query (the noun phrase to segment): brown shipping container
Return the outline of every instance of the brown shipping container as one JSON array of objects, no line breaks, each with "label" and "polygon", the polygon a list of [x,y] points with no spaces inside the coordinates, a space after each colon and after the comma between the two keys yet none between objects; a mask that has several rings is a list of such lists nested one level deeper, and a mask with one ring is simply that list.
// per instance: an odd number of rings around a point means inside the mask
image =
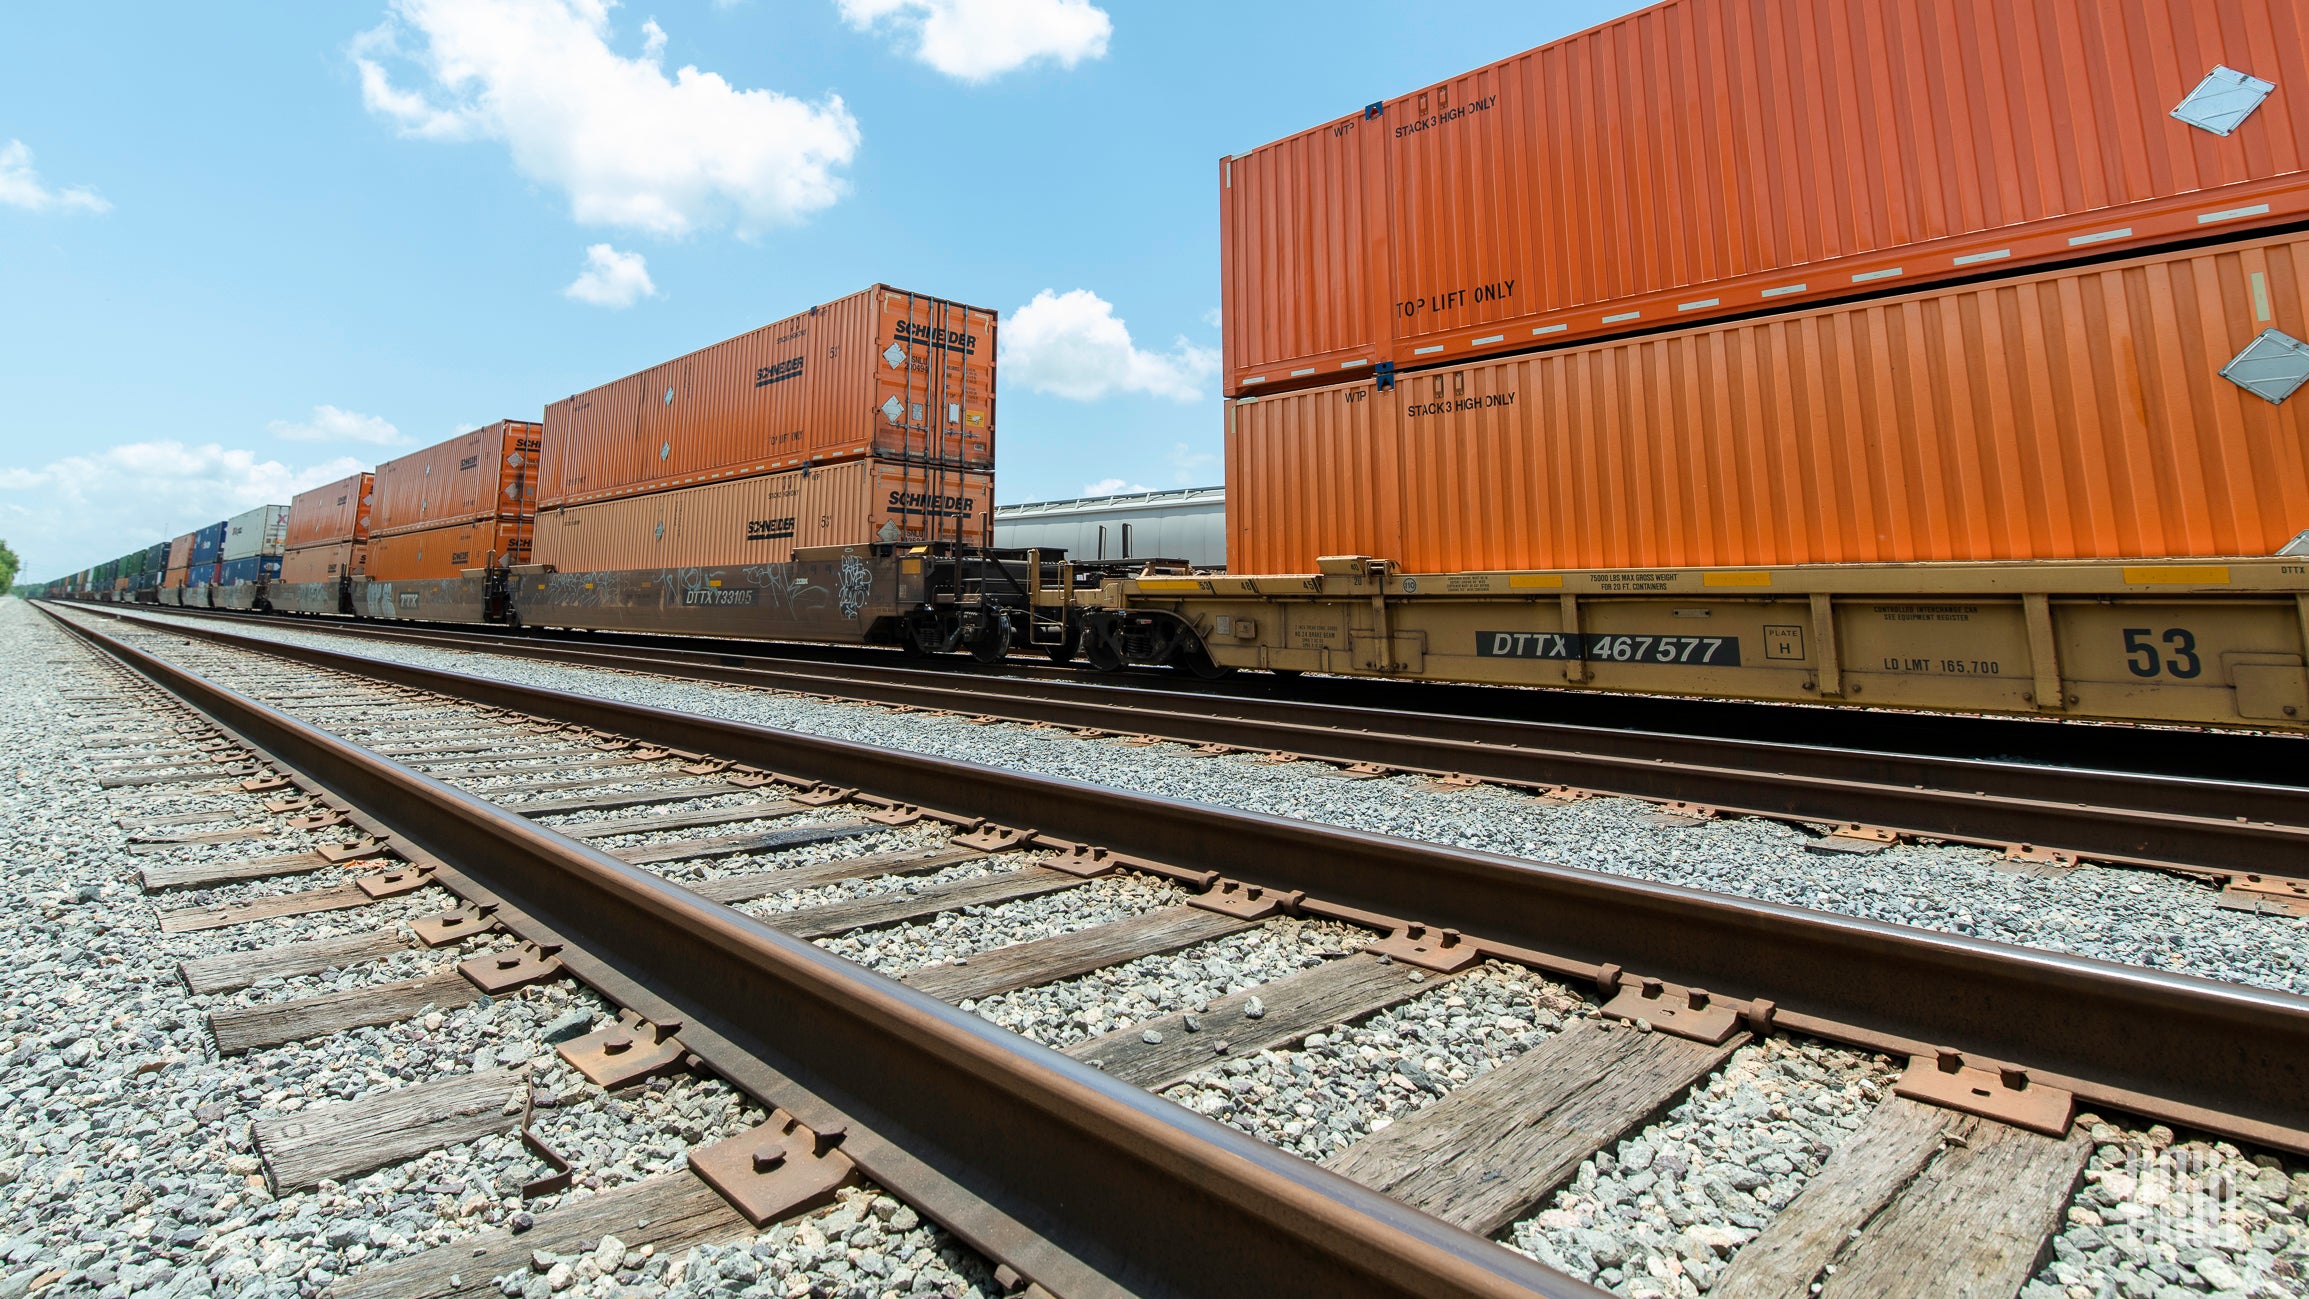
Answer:
[{"label": "brown shipping container", "polygon": [[381,465],[375,470],[371,536],[435,529],[494,518],[518,520],[534,513],[542,425],[532,422],[503,420]]},{"label": "brown shipping container", "polygon": [[285,583],[306,583],[332,581],[348,574],[362,572],[367,543],[351,541],[344,541],[291,549],[284,553],[280,580]]},{"label": "brown shipping container", "polygon": [[[1942,0],[1673,0],[1221,162],[1224,334],[1228,394],[1301,384],[1383,361],[1412,368],[1699,321],[2296,221],[2309,215],[2309,37],[2300,0]],[[2277,87],[2224,137],[2174,115],[2219,67]],[[2231,112],[2255,103],[2257,86],[2231,86],[2210,100]]]},{"label": "brown shipping container", "polygon": [[181,588],[185,586],[188,573],[188,569],[181,567],[173,567],[164,570],[160,585],[162,589]]},{"label": "brown shipping container", "polygon": [[295,495],[291,502],[285,545],[287,549],[330,543],[364,540],[370,532],[374,473],[365,472]]},{"label": "brown shipping container", "polygon": [[976,545],[990,545],[994,477],[987,473],[867,460],[841,463],[540,512],[533,558],[562,572],[652,570],[787,562],[796,547],[957,540]]},{"label": "brown shipping container", "polygon": [[548,406],[540,498],[544,505],[576,504],[869,455],[991,469],[994,455],[997,315],[992,311],[880,285]]},{"label": "brown shipping container", "polygon": [[2221,369],[2269,327],[2309,336],[2309,235],[2294,235],[1404,376],[1390,392],[1368,383],[1238,401],[1232,406],[1227,453],[1230,567],[1242,573],[1311,571],[1320,554],[1392,557],[1412,572],[1990,560],[2271,555],[2309,528],[2309,395],[2274,404],[2222,378]]},{"label": "brown shipping container", "polygon": [[189,533],[175,539],[171,542],[166,565],[167,570],[180,571],[188,567],[193,546],[197,537],[197,533]]},{"label": "brown shipping container", "polygon": [[485,568],[494,562],[507,565],[529,563],[533,520],[483,519],[428,529],[373,536],[367,544],[366,575],[375,580],[404,581],[457,578],[467,569]]}]

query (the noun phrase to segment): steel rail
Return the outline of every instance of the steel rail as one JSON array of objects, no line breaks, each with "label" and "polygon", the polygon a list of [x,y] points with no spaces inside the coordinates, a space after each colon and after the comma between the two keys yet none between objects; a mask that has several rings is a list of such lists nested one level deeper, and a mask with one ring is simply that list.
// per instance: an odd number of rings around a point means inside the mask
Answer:
[{"label": "steel rail", "polygon": [[1420,1296],[1601,1296],[1603,1292],[839,957],[445,783],[432,779],[93,628],[58,619],[83,639],[361,809],[410,849],[437,862],[436,877],[523,939],[553,946],[577,976],[661,1024],[678,1023],[680,1041],[716,1072],[823,1133],[843,1132],[842,1148],[865,1174],[1055,1295],[1267,1296],[1292,1293]]},{"label": "steel rail", "polygon": [[2309,1154],[2309,998],[1684,888],[890,751],[854,742],[520,685],[201,627],[202,637],[254,652],[605,731],[866,791],[898,803],[945,808],[1161,862],[1185,863],[1283,892],[1304,891],[1322,900],[1305,910],[1383,927],[1406,920],[1465,931],[1486,951],[1561,975],[1616,984],[1620,967],[1742,1000],[1755,1017],[1771,1002],[1781,1026],[1878,1050],[1917,1054],[1940,1046],[2028,1067],[2031,1076],[2098,1104]]},{"label": "steel rail", "polygon": [[1991,846],[2030,845],[2105,861],[2211,875],[2297,877],[2309,870],[2309,789],[2035,765],[1455,716],[1417,716],[1325,704],[1218,697],[1096,683],[973,676],[889,667],[843,668],[667,648],[617,649],[443,630],[299,623],[296,628],[364,639],[481,651],[540,662],[646,672],[675,679],[753,686],[1262,750],[1281,750],[1333,761],[1467,775],[1530,786],[1569,786],[1792,821],[1863,824],[1894,833]]}]

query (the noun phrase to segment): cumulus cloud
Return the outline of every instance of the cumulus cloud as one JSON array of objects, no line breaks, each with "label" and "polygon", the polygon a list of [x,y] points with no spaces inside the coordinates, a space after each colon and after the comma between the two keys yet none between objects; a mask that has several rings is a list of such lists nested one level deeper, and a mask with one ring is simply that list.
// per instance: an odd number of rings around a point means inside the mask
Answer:
[{"label": "cumulus cloud", "polygon": [[1108,477],[1093,483],[1085,484],[1080,494],[1085,497],[1108,496],[1120,494],[1131,494],[1148,492],[1156,490],[1142,484],[1132,483],[1121,477]]},{"label": "cumulus cloud", "polygon": [[620,252],[606,242],[588,246],[585,269],[562,292],[573,300],[614,309],[626,308],[641,298],[657,296],[658,292],[648,273],[644,256],[637,252]]},{"label": "cumulus cloud", "polygon": [[1113,25],[1107,13],[1086,0],[837,0],[843,17],[858,31],[889,31],[911,46],[911,56],[946,75],[970,82],[984,82],[1038,60],[1050,60],[1066,67],[1105,56]]},{"label": "cumulus cloud", "polygon": [[286,504],[296,492],[344,477],[369,466],[349,455],[299,467],[214,443],[191,445],[171,439],[127,444],[85,454],[64,457],[35,468],[0,466],[0,532],[25,560],[24,580],[45,579],[116,557],[137,546],[166,540],[262,504]]},{"label": "cumulus cloud", "polygon": [[[744,234],[791,223],[836,202],[847,186],[836,172],[851,161],[861,140],[857,123],[837,95],[814,104],[767,89],[739,89],[719,75],[684,65],[669,77],[661,64],[667,34],[654,20],[642,23],[639,53],[629,56],[612,47],[611,0],[394,0],[386,23],[357,37],[351,46],[367,108],[413,138],[441,141],[491,140],[503,143],[520,174],[566,193],[574,220],[671,236],[728,224]],[[397,83],[396,69],[415,75]]]},{"label": "cumulus cloud", "polygon": [[1111,304],[1089,290],[1077,289],[1061,294],[1045,289],[1003,321],[1001,359],[1005,380],[1068,399],[1091,402],[1115,393],[1142,393],[1188,403],[1203,397],[1202,383],[1220,370],[1219,353],[1179,337],[1167,353],[1139,349]]},{"label": "cumulus cloud", "polygon": [[394,447],[410,440],[390,422],[379,416],[361,414],[324,404],[315,406],[309,418],[302,421],[273,420],[267,426],[270,433],[285,440],[333,443],[353,443]]},{"label": "cumulus cloud", "polygon": [[1176,480],[1182,486],[1196,485],[1198,481],[1206,477],[1208,472],[1219,464],[1219,457],[1216,453],[1195,450],[1188,442],[1175,443],[1170,459]]},{"label": "cumulus cloud", "polygon": [[1223,321],[1222,310],[1218,307],[1214,307],[1207,310],[1203,316],[1204,322],[1212,328],[1217,329],[1222,327]]},{"label": "cumulus cloud", "polygon": [[55,211],[108,212],[113,205],[87,188],[54,189],[44,184],[33,164],[33,153],[21,140],[11,139],[0,147],[0,203],[36,212]]}]

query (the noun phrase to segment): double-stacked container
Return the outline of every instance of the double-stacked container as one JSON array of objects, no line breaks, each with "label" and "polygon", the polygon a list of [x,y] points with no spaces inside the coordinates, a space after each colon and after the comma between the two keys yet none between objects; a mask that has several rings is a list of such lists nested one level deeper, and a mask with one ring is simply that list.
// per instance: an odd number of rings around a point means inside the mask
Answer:
[{"label": "double-stacked container", "polygon": [[285,547],[287,518],[290,508],[286,505],[264,505],[230,518],[221,551],[218,585],[231,586],[255,583],[278,577]]},{"label": "double-stacked container", "polygon": [[2277,229],[2309,219],[2309,22],[2291,1],[1950,0],[1946,3],[1673,0],[1222,162],[1230,566],[1241,572],[1310,572],[1320,554],[1382,555],[1412,571],[2269,554],[2309,526],[2301,416],[2263,376],[2309,369],[2300,243]]},{"label": "double-stacked container", "polygon": [[547,406],[534,560],[559,572],[661,571],[788,563],[797,547],[943,542],[990,545],[996,402],[996,312],[877,284],[872,288]]},{"label": "double-stacked container", "polygon": [[187,586],[192,553],[199,534],[195,532],[179,536],[170,543],[160,584],[158,602],[173,605],[180,603],[183,589]]},{"label": "double-stacked container", "polygon": [[392,582],[457,579],[468,570],[488,570],[529,562],[542,428],[535,422],[502,420],[418,452],[379,465],[374,475],[366,570],[372,580]]},{"label": "double-stacked container", "polygon": [[214,585],[217,580],[217,570],[221,560],[228,522],[221,520],[195,532],[188,564],[187,588],[194,588]]},{"label": "double-stacked container", "polygon": [[294,584],[329,583],[363,571],[371,522],[373,474],[365,471],[293,496],[286,521],[281,581]]}]

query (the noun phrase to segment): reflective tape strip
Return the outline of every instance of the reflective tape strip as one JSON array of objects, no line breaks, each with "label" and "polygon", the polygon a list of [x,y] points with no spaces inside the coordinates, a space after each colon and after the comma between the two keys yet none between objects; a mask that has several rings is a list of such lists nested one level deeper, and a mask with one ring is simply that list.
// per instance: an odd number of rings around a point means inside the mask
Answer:
[{"label": "reflective tape strip", "polygon": [[1878,271],[1853,274],[1851,278],[1852,282],[1859,283],[1880,280],[1900,276],[1905,272],[1903,268],[1896,267]]},{"label": "reflective tape strip", "polygon": [[2007,258],[2011,256],[2011,249],[2007,248],[1988,252],[1978,253],[1954,257],[1951,262],[1957,266],[1968,266]]},{"label": "reflective tape strip", "polygon": [[1471,340],[1471,345],[1480,346],[1503,342],[1505,335],[1494,335]]},{"label": "reflective tape strip", "polygon": [[1291,377],[1300,377],[1317,373],[1317,369],[1312,367],[1299,369],[1291,371]]},{"label": "reflective tape strip", "polygon": [[2264,203],[2248,206],[2228,209],[2200,214],[2196,219],[2199,224],[2208,224],[2266,214],[2270,211],[2270,206]]},{"label": "reflective tape strip", "polygon": [[1602,323],[1608,324],[1617,323],[1640,318],[1640,310],[1603,316]]},{"label": "reflective tape strip", "polygon": [[2122,570],[2123,580],[2128,584],[2149,585],[2228,585],[2231,580],[2229,567],[2224,565],[2203,565],[2199,566],[2127,566]]},{"label": "reflective tape strip", "polygon": [[1548,326],[1536,327],[1531,331],[1534,336],[1565,332],[1568,328],[1568,324],[1557,324]]},{"label": "reflective tape strip", "polygon": [[1443,345],[1434,345],[1415,349],[1413,355],[1424,355],[1441,352],[1445,349]]},{"label": "reflective tape strip", "polygon": [[1703,573],[1703,585],[1707,587],[1767,587],[1773,584],[1770,572],[1756,571],[1711,571]]},{"label": "reflective tape strip", "polygon": [[1809,286],[1804,283],[1797,283],[1763,290],[1760,296],[1770,298],[1790,294],[1805,292]]},{"label": "reflective tape strip", "polygon": [[1508,577],[1508,584],[1511,589],[1560,589],[1564,584],[1562,576],[1555,574],[1515,574]]},{"label": "reflective tape strip", "polygon": [[2127,227],[2072,237],[2067,241],[2070,247],[2083,246],[2106,241],[2131,237],[2133,233],[2131,227]]},{"label": "reflective tape strip", "polygon": [[1711,307],[1720,305],[1720,298],[1710,298],[1678,304],[1678,312]]}]

